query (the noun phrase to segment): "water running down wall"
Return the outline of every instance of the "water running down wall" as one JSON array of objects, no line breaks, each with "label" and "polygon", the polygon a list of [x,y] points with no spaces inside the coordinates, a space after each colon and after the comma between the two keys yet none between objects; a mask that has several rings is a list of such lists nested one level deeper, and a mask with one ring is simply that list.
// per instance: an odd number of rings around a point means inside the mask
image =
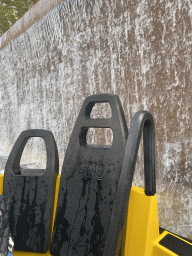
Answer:
[{"label": "water running down wall", "polygon": [[[121,100],[129,127],[132,118],[136,111],[143,109],[148,111],[153,115],[155,122],[156,144],[156,161],[157,185],[160,226],[192,239],[192,142],[191,129],[192,111],[191,107],[192,97],[191,89],[192,73],[192,6],[191,1],[164,1],[98,0],[93,1],[89,0],[65,0],[56,6],[19,36],[7,44],[0,52],[0,111],[1,115],[0,124],[1,156],[7,156],[21,131],[31,128],[39,128],[51,130],[55,137],[58,146],[60,158],[60,171],[70,135],[82,103],[86,96],[97,93],[106,92],[117,94]],[[140,150],[134,181],[134,185],[143,186],[143,161],[142,150]],[[38,143],[29,145],[27,161],[34,163],[31,159],[31,150],[34,158],[39,154]],[[101,113],[105,115],[106,109],[101,107]],[[41,156],[36,162],[41,165],[42,160]]]}]

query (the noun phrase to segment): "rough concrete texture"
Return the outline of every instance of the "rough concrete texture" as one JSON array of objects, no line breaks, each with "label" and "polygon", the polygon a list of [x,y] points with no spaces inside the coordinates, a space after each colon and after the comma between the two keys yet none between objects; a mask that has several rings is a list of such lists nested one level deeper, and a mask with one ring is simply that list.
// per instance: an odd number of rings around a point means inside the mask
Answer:
[{"label": "rough concrete texture", "polygon": [[36,22],[39,20],[53,8],[61,2],[63,1],[61,0],[39,0],[35,5],[31,7],[29,11],[22,16],[9,30],[0,37],[0,50],[4,48],[10,41],[16,38],[29,28]]},{"label": "rough concrete texture", "polygon": [[[0,87],[0,110],[1,114],[0,127],[0,134],[3,156],[6,156],[22,130],[33,128],[41,128],[51,130],[57,142],[60,156],[60,171],[66,149],[74,124],[83,101],[87,95],[103,92],[115,93],[120,97],[126,116],[128,127],[133,116],[138,110],[147,110],[153,115],[155,122],[156,144],[156,160],[157,186],[160,226],[192,239],[192,200],[191,196],[192,182],[192,138],[191,133],[192,121],[192,95],[191,91],[192,71],[192,4],[190,0],[158,0],[154,1],[144,0],[133,1],[129,0],[65,0],[58,5],[27,30],[0,51]],[[143,180],[141,181],[143,166],[142,150],[140,150],[134,182],[135,185],[143,186]],[[106,106],[100,108],[102,115],[106,110]],[[103,142],[110,143],[109,135]],[[38,146],[33,146],[34,151],[38,153]],[[93,137],[91,141],[97,143],[97,138]]]}]

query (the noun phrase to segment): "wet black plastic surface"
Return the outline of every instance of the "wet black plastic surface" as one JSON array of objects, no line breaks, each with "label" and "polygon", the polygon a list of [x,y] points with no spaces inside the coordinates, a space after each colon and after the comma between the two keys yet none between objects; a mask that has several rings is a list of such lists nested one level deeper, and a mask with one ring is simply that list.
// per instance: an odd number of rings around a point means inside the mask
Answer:
[{"label": "wet black plastic surface", "polygon": [[[15,250],[28,251],[43,252],[47,251],[48,242],[50,234],[51,222],[53,211],[54,194],[56,182],[56,178],[59,168],[59,164],[57,147],[53,135],[50,131],[42,130],[26,130],[21,133],[14,145],[10,154],[5,168],[3,194],[10,199],[11,204],[9,222],[12,236],[15,243]],[[27,142],[30,137],[40,137],[44,139],[46,147],[47,157],[47,165],[45,170],[37,170],[29,169],[25,170],[20,168],[20,161],[22,153]]]},{"label": "wet black plastic surface", "polygon": [[10,208],[10,203],[9,199],[4,196],[5,195],[0,195],[0,256],[7,256],[8,252],[9,241],[10,233],[10,228],[8,220]]},{"label": "wet black plastic surface", "polygon": [[[114,95],[104,94],[99,94],[86,98],[80,112],[73,130],[66,154],[63,166],[60,185],[57,209],[50,251],[52,255],[63,256],[102,256],[104,248],[114,201],[117,189],[119,177],[122,165],[127,136],[128,132],[122,107],[118,97]],[[113,142],[111,147],[91,146],[87,146],[86,139],[87,132],[89,127],[100,128],[111,128],[113,132]],[[112,117],[109,119],[91,119],[90,114],[94,104],[99,102],[108,102],[112,110]]]}]

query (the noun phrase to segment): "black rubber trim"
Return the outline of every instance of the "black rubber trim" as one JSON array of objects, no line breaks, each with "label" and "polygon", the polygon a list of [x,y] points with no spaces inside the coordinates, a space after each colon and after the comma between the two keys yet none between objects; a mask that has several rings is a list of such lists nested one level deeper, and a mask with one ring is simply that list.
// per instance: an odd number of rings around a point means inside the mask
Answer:
[{"label": "black rubber trim", "polygon": [[191,243],[192,243],[192,240],[189,239],[185,237],[183,237],[170,231],[163,228],[159,227],[159,232],[160,234],[164,232],[165,231],[166,231],[175,235]]},{"label": "black rubber trim", "polygon": [[159,244],[170,250],[180,256],[187,256],[192,255],[192,245],[189,244],[170,234],[168,234],[161,240],[160,240]]}]

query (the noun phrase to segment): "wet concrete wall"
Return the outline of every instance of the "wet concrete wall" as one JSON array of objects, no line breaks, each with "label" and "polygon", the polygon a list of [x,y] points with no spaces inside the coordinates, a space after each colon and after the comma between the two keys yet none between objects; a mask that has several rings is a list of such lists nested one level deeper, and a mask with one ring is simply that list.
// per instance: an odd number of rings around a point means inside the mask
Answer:
[{"label": "wet concrete wall", "polygon": [[[97,93],[106,92],[117,94],[122,102],[128,125],[128,127],[135,112],[142,109],[150,111],[155,121],[156,145],[156,162],[157,184],[160,226],[192,239],[192,140],[191,136],[192,98],[191,88],[192,70],[192,5],[190,0],[182,1],[161,1],[97,0],[75,1],[65,0],[51,10],[18,37],[7,44],[0,52],[0,111],[1,115],[0,124],[1,156],[5,156],[9,154],[11,147],[22,130],[39,128],[51,130],[55,137],[58,146],[60,158],[60,171],[70,135],[82,103],[86,96]],[[134,185],[143,186],[143,157],[140,149],[134,181]],[[38,163],[45,162],[45,158],[39,154],[43,146],[39,148],[38,143],[29,145],[27,160],[33,163],[30,150],[34,151],[32,157],[38,158]],[[98,139],[90,137],[91,142],[99,143]],[[103,141],[108,143],[110,136],[106,131],[107,138]],[[100,109],[101,113],[105,115],[106,107]]]}]

